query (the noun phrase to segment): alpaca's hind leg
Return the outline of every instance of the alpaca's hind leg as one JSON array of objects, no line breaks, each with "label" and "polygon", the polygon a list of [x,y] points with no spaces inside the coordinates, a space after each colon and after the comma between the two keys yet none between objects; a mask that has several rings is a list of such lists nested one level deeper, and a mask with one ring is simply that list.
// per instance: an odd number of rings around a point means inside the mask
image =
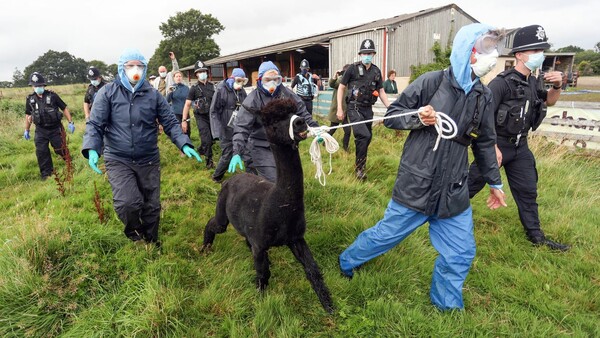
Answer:
[{"label": "alpaca's hind leg", "polygon": [[303,238],[293,243],[288,245],[295,257],[303,266],[305,270],[306,276],[325,310],[330,313],[333,313],[334,308],[332,299],[328,289],[324,282],[322,275],[318,266],[314,259],[308,246],[304,238]]},{"label": "alpaca's hind leg", "polygon": [[270,276],[270,272],[268,254],[268,249],[259,249],[256,247],[252,247],[252,251],[254,262],[254,266],[257,274],[256,277],[256,286],[260,291],[264,291],[267,287]]}]

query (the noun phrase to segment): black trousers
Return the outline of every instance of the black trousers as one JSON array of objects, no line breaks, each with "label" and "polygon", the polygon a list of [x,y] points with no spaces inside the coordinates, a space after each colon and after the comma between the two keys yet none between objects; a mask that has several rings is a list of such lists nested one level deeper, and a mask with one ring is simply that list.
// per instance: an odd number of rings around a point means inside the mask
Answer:
[{"label": "black trousers", "polygon": [[213,174],[213,178],[219,179],[223,177],[227,170],[228,170],[229,164],[233,156],[233,145],[232,141],[233,133],[233,128],[227,126],[221,127],[220,140],[220,146],[222,151],[221,156],[215,170]]},{"label": "black trousers", "polygon": [[[540,227],[537,199],[537,185],[538,177],[535,159],[527,144],[527,138],[522,138],[519,147],[512,144],[502,136],[498,136],[498,146],[502,154],[502,165],[505,171],[510,189],[518,209],[520,220],[528,237],[533,238],[543,237],[544,234]],[[470,199],[477,194],[485,185],[484,180],[475,162],[470,165],[468,181]]]},{"label": "black trousers", "polygon": [[49,128],[45,128],[40,126],[36,126],[34,138],[34,142],[36,149],[36,155],[41,176],[43,178],[51,176],[54,169],[53,165],[52,156],[48,145],[51,144],[56,154],[60,155],[64,159],[68,153],[68,149],[65,145],[64,149],[61,133],[65,130],[61,123],[55,127]]},{"label": "black trousers", "polygon": [[312,99],[308,100],[302,99],[306,107],[308,112],[312,115],[313,111],[313,103]]},{"label": "black trousers", "polygon": [[113,195],[113,205],[118,216],[125,226],[124,232],[127,237],[134,241],[144,239],[149,242],[157,242],[161,208],[160,199],[160,163],[153,163],[141,165],[113,160],[105,160],[107,172]]},{"label": "black trousers", "polygon": [[[186,122],[187,128],[187,133],[185,133],[187,136],[191,138],[191,133],[190,122],[188,121]],[[176,118],[180,124],[181,125],[183,118],[183,116],[182,115],[174,114]]]},{"label": "black trousers", "polygon": [[[368,148],[371,142],[372,136],[372,122],[352,126],[352,128],[355,138],[356,153],[355,166],[357,168],[365,169],[368,155]],[[372,105],[360,105],[350,102],[347,106],[347,115],[348,119],[351,123],[373,119]]]},{"label": "black trousers", "polygon": [[[343,149],[347,150],[349,146],[349,142],[351,134],[351,128],[353,127],[348,126],[342,128],[344,133],[343,138]],[[335,122],[331,122],[331,127],[333,127],[337,126],[341,124],[347,124],[348,122],[348,117],[346,114],[342,123]],[[339,129],[332,129],[327,132],[331,135],[332,135]]]},{"label": "black trousers", "polygon": [[212,150],[213,140],[210,125],[210,121],[209,114],[198,114],[194,113],[201,141],[200,146],[198,147],[200,155],[205,155],[206,161],[207,163],[212,162],[213,155]]}]

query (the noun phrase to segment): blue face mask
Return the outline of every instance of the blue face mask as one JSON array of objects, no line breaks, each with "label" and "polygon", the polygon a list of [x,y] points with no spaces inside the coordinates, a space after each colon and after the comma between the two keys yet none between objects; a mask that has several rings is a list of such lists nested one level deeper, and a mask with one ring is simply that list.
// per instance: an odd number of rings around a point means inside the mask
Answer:
[{"label": "blue face mask", "polygon": [[45,89],[44,87],[34,87],[34,90],[36,94],[40,95],[44,93]]},{"label": "blue face mask", "polygon": [[301,69],[301,74],[303,75],[307,74],[308,70],[306,69]]},{"label": "blue face mask", "polygon": [[96,87],[100,84],[100,80],[92,80],[90,81],[92,85]]},{"label": "blue face mask", "polygon": [[361,55],[361,60],[363,64],[367,65],[372,63],[373,55]]},{"label": "blue face mask", "polygon": [[545,58],[543,52],[538,52],[540,53],[530,54],[527,62],[525,62],[525,65],[528,69],[532,71],[532,72],[539,68],[543,63]]}]

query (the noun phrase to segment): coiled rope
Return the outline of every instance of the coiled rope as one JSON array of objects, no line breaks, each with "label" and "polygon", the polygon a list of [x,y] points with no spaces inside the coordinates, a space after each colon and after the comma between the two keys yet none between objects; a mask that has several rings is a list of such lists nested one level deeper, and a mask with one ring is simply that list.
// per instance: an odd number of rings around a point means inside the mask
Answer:
[{"label": "coiled rope", "polygon": [[[406,116],[421,112],[422,108],[418,110],[389,116],[375,118],[368,120],[360,121],[339,125],[332,127],[325,126],[315,127],[309,127],[309,136],[315,136],[312,142],[309,151],[311,158],[311,162],[315,165],[316,169],[315,177],[323,187],[326,185],[326,177],[322,166],[321,151],[319,145],[319,139],[322,139],[326,150],[330,154],[329,163],[330,170],[327,175],[331,174],[332,170],[332,154],[339,150],[339,145],[335,138],[327,132],[330,130],[361,124]],[[457,134],[457,127],[455,122],[447,114],[440,112],[436,112],[436,122],[434,125],[438,135],[433,150],[436,151],[441,139],[453,139]],[[290,135],[293,140],[293,132],[291,122],[290,125]]]}]

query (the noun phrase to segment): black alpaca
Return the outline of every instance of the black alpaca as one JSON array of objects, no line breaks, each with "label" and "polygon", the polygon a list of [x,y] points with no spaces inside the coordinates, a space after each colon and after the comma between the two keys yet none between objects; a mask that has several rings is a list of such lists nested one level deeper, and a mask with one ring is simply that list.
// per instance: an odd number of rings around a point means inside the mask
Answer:
[{"label": "black alpaca", "polygon": [[[262,292],[267,286],[270,275],[268,253],[270,247],[288,245],[296,258],[304,267],[306,275],[326,312],[332,313],[334,308],[332,300],[319,269],[304,238],[305,228],[303,174],[297,143],[307,138],[307,126],[303,119],[294,115],[296,111],[296,103],[290,99],[277,99],[268,103],[258,114],[262,121],[276,161],[277,169],[277,180],[275,184],[269,182],[258,176],[250,174],[239,174],[224,182],[217,201],[215,216],[208,221],[204,233],[203,250],[210,248],[217,233],[224,233],[229,222],[244,237],[252,253],[257,274],[256,285]],[[294,140],[290,135],[290,122],[292,124]]]}]

